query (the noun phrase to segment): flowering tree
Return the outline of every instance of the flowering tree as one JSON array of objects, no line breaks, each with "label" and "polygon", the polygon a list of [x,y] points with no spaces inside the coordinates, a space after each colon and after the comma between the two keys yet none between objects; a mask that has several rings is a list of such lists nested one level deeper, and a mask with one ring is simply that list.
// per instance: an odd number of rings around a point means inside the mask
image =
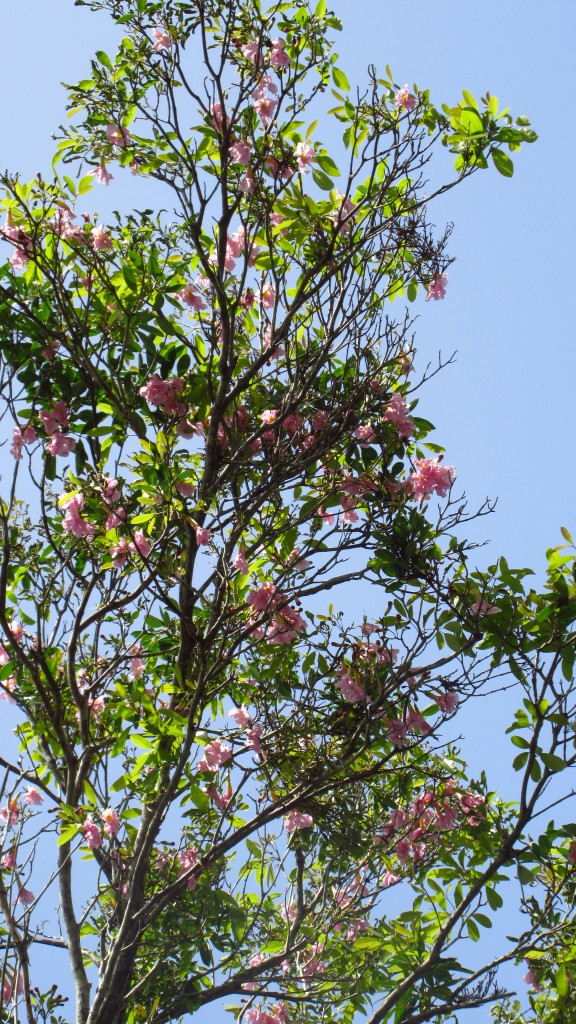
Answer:
[{"label": "flowering tree", "polygon": [[[114,58],[98,51],[89,78],[68,89],[74,118],[58,144],[56,162],[78,168],[78,175],[30,182],[4,174],[3,264],[0,270],[0,360],[5,444],[1,492],[0,683],[3,700],[13,702],[19,750],[2,752],[2,1021],[165,1024],[220,1001],[249,1024],[362,1019],[417,1024],[498,1000],[501,1020],[519,1019],[496,969],[527,958],[537,1020],[569,1011],[576,828],[534,827],[557,777],[576,761],[572,739],[575,593],[572,554],[552,551],[547,590],[538,595],[502,560],[485,573],[474,569],[460,527],[469,518],[427,421],[416,414],[416,392],[430,372],[416,376],[410,316],[391,319],[392,299],[444,299],[449,259],[426,214],[435,198],[489,164],[511,176],[511,152],[536,138],[525,119],[500,113],[494,96],[436,109],[426,93],[371,74],[366,92],[354,100],[329,38],[341,26],[322,1],[288,0],[263,11],[259,0],[92,0],[84,6],[109,13],[126,33]],[[470,781],[458,752],[441,740],[457,707],[505,675],[518,687],[523,702],[511,726],[520,781],[518,805],[502,804],[484,778]],[[151,204],[171,212],[136,211],[105,225],[84,211],[84,197],[125,167],[149,180]],[[479,967],[463,938],[475,941],[500,907],[511,875],[519,878],[526,917],[521,933]],[[42,994],[35,983],[34,964],[48,945],[69,982]],[[429,164],[442,144],[456,156],[455,173],[424,191]],[[329,151],[321,137],[334,122],[343,137]],[[64,1007],[67,984],[75,989],[75,1013]],[[327,602],[341,590],[344,615]],[[336,106],[326,112],[326,91],[333,86]]]}]

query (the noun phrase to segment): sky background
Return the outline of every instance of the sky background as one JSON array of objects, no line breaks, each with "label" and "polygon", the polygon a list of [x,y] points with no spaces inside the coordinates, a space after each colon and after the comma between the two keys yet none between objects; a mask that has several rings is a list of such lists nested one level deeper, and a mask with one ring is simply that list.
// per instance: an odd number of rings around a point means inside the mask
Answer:
[{"label": "sky background", "polygon": [[[483,0],[473,5],[457,0],[418,0],[402,5],[381,0],[333,0],[332,9],[344,20],[344,30],[336,45],[352,85],[366,83],[366,65],[373,63],[383,73],[388,62],[397,81],[429,88],[436,104],[458,102],[463,87],[478,97],[488,90],[515,114],[528,114],[541,139],[515,156],[515,177],[506,180],[493,169],[480,173],[434,205],[430,212],[439,234],[448,220],[455,224],[448,251],[458,259],[450,269],[446,301],[418,305],[417,343],[420,367],[458,350],[457,362],[432,381],[422,393],[418,412],[437,425],[437,440],[446,446],[446,461],[458,468],[458,483],[475,507],[487,496],[498,499],[497,511],[467,532],[491,544],[477,554],[482,566],[505,554],[512,566],[533,566],[542,577],[545,548],[561,543],[560,524],[576,532],[576,475],[573,468],[573,396],[576,365],[572,321],[574,201],[566,184],[576,161],[576,145],[570,119],[573,90],[573,42],[576,35],[576,5],[570,0],[550,0],[545,9],[540,0]],[[58,82],[88,77],[93,50],[112,48],[117,33],[108,18],[74,6],[72,0],[2,0],[2,20],[4,40],[0,78],[3,101],[0,166],[30,177],[40,170],[48,178],[54,145],[51,134],[64,119],[65,94]],[[494,710],[484,715],[474,708],[475,726],[471,756],[477,767],[489,759],[495,773],[509,758],[509,744],[498,745],[493,730]],[[118,169],[108,192],[91,192],[88,208],[127,210],[137,200],[140,182]],[[439,158],[449,174],[451,156],[444,151]],[[474,1020],[489,1019],[484,1012]]]}]

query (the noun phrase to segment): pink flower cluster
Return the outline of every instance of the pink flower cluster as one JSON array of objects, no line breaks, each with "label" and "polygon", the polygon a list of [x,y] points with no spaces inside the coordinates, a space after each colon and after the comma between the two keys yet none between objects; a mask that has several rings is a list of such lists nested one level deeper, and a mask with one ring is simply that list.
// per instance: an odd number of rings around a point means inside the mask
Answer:
[{"label": "pink flower cluster", "polygon": [[15,226],[9,214],[8,213],[5,225],[0,228],[0,237],[13,244],[14,250],[9,262],[10,262],[14,270],[25,268],[32,253],[32,241],[26,232],[21,228]]},{"label": "pink flower cluster", "polygon": [[[485,797],[467,791],[458,793],[455,781],[450,779],[443,784],[439,793],[425,791],[413,801],[407,811],[397,807],[391,814],[387,822],[374,838],[376,844],[392,838],[394,842],[393,849],[400,863],[405,864],[409,856],[416,865],[424,856],[427,848],[426,843],[437,839],[440,833],[453,829],[462,818],[470,827],[476,827],[484,821],[478,809],[485,803]],[[450,801],[454,795],[455,802]]]},{"label": "pink flower cluster", "polygon": [[218,738],[204,748],[204,755],[197,765],[197,770],[201,772],[207,772],[214,773],[233,756],[233,747]]},{"label": "pink flower cluster", "polygon": [[16,426],[13,431],[13,440],[10,453],[16,461],[22,459],[22,449],[24,445],[28,446],[34,443],[37,439],[37,434],[33,427],[29,425],[23,429],[19,426]]},{"label": "pink flower cluster", "polygon": [[432,278],[428,285],[426,301],[432,299],[436,301],[444,299],[447,285],[447,274],[441,274]]},{"label": "pink flower cluster", "polygon": [[273,1004],[268,1011],[259,1006],[252,1006],[245,1011],[244,1018],[248,1024],[286,1024],[288,1017],[288,1009],[284,1001],[277,1004]]},{"label": "pink flower cluster", "polygon": [[155,372],[145,385],[139,389],[139,394],[151,405],[156,406],[169,415],[183,416],[185,412],[185,406],[176,399],[184,387],[184,381],[180,378],[171,378],[163,381]]},{"label": "pink flower cluster", "polygon": [[411,93],[408,85],[407,84],[395,93],[395,104],[399,109],[403,109],[409,111],[415,107],[417,100],[415,96]]},{"label": "pink flower cluster", "polygon": [[308,828],[312,827],[314,823],[313,818],[310,814],[303,813],[297,810],[293,810],[284,821],[284,827],[287,832],[291,833],[296,830]]},{"label": "pink flower cluster", "polygon": [[408,439],[414,432],[414,423],[408,415],[408,411],[406,402],[403,396],[399,393],[395,393],[386,408],[382,421],[394,423],[397,428],[399,434],[402,439]]},{"label": "pink flower cluster", "polygon": [[39,410],[39,417],[42,421],[45,431],[50,436],[50,440],[46,446],[46,451],[53,456],[66,456],[76,448],[76,441],[62,430],[68,428],[68,409],[66,403],[58,400],[51,410],[43,409]]},{"label": "pink flower cluster", "polygon": [[[193,848],[187,848],[180,851],[177,855],[177,859],[180,866],[180,870],[177,877],[180,878],[188,874],[189,871],[197,865],[197,851]],[[195,874],[188,875],[186,884],[188,889],[193,890],[196,886],[196,878]]]},{"label": "pink flower cluster", "polygon": [[143,558],[147,558],[152,548],[150,543],[142,530],[136,530],[134,534],[134,540],[129,542],[123,537],[120,538],[117,545],[113,545],[110,549],[110,554],[117,568],[121,568],[126,562],[129,553],[140,555]]},{"label": "pink flower cluster", "polygon": [[100,811],[100,818],[102,829],[91,814],[87,816],[81,828],[82,833],[87,844],[90,849],[99,849],[103,841],[103,833],[109,837],[116,836],[121,826],[121,820],[117,812],[112,808],[108,807]]},{"label": "pink flower cluster", "polygon": [[200,311],[206,308],[206,304],[198,293],[195,285],[189,282],[181,289],[174,294],[175,299],[193,309],[196,311]]},{"label": "pink flower cluster", "polygon": [[62,525],[64,532],[69,532],[74,536],[80,538],[84,537],[90,540],[95,536],[95,529],[94,525],[84,520],[80,514],[84,506],[84,498],[81,492],[79,492],[61,500],[61,504],[65,509]]},{"label": "pink flower cluster", "polygon": [[273,120],[277,105],[277,100],[274,98],[277,92],[277,87],[268,74],[263,74],[260,79],[253,93],[253,105],[264,127],[268,128]]},{"label": "pink flower cluster", "polygon": [[415,470],[411,473],[406,482],[406,486],[409,493],[420,502],[428,498],[434,493],[442,497],[446,495],[456,476],[456,469],[452,466],[442,466],[439,458],[415,460]]},{"label": "pink flower cluster", "polygon": [[405,719],[390,719],[386,736],[388,740],[400,748],[406,747],[406,740],[410,732],[417,731],[423,736],[429,735],[432,730],[432,726],[423,717],[419,712],[411,707],[407,708]]},{"label": "pink flower cluster", "polygon": [[306,626],[305,621],[298,610],[288,604],[283,604],[285,598],[283,594],[279,592],[273,584],[268,583],[254,590],[250,591],[247,598],[247,603],[251,609],[251,616],[265,612],[274,612],[265,630],[260,624],[252,631],[256,638],[265,637],[269,644],[281,645],[293,642],[299,634],[305,632]]}]

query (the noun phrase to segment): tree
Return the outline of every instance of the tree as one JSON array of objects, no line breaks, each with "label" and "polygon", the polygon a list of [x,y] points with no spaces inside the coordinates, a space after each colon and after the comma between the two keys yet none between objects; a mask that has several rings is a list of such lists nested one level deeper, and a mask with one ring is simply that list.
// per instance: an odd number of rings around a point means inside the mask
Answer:
[{"label": "tree", "polygon": [[[82,5],[110,14],[126,33],[114,57],[98,51],[89,78],[68,89],[73,120],[59,140],[55,163],[77,168],[77,175],[29,182],[3,174],[6,260],[0,271],[1,387],[12,444],[1,495],[0,686],[17,708],[20,755],[3,755],[3,1020],[165,1024],[222,999],[248,1024],[339,1019],[419,1024],[497,1001],[500,1020],[520,1019],[496,973],[503,963],[529,959],[536,1020],[570,1020],[575,828],[549,823],[539,836],[535,825],[552,783],[573,764],[574,557],[561,549],[551,551],[547,588],[539,595],[502,559],[485,573],[475,569],[461,528],[470,518],[427,420],[416,415],[416,392],[434,370],[415,371],[412,317],[391,318],[391,300],[445,297],[448,233],[436,239],[427,215],[436,198],[491,162],[505,177],[513,174],[510,153],[536,137],[525,118],[514,119],[489,95],[436,109],[428,94],[371,73],[366,91],[354,100],[329,38],[340,26],[323,1],[288,0],[263,11],[258,0],[92,0]],[[483,779],[469,780],[462,756],[442,739],[445,721],[502,675],[513,679],[523,701],[511,726],[520,781],[518,805],[503,804]],[[82,208],[90,189],[109,183],[111,163],[148,178],[152,207],[97,224]],[[470,968],[468,946],[502,906],[508,877],[518,875],[527,925],[499,955]],[[34,955],[50,944],[68,961],[77,1007],[67,1018],[62,991],[34,988]],[[455,175],[431,188],[423,178],[441,145],[455,155]],[[341,613],[327,603],[336,587],[349,607],[359,582],[370,615]],[[342,145],[331,153],[320,136],[330,118],[342,130]],[[43,921],[57,886],[61,935]],[[326,113],[326,92],[333,87],[337,105]]]}]

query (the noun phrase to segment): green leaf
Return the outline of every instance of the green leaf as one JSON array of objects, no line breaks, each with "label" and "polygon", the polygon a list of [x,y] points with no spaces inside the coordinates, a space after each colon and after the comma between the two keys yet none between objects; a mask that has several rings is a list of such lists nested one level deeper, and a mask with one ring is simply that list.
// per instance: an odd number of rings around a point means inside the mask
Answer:
[{"label": "green leaf", "polygon": [[503,175],[507,177],[512,177],[514,170],[513,163],[509,156],[501,150],[492,150],[492,156],[493,162],[497,170]]},{"label": "green leaf", "polygon": [[312,175],[314,181],[318,186],[321,189],[325,191],[331,191],[334,187],[334,183],[331,178],[330,178],[320,170],[317,168],[313,168]]},{"label": "green leaf", "polygon": [[323,18],[325,16],[327,9],[327,5],[326,0],[318,0],[318,2],[314,14],[315,17],[319,19]]},{"label": "green leaf", "polygon": [[556,987],[559,995],[563,998],[567,996],[569,989],[569,982],[566,967],[563,963],[558,968],[555,979]]},{"label": "green leaf", "polygon": [[566,527],[562,526],[560,527],[562,535],[567,542],[571,544],[575,543],[574,542],[572,537]]},{"label": "green leaf", "polygon": [[478,926],[472,918],[469,918],[466,922],[467,931],[471,939],[475,942],[479,940],[480,936],[480,932]]},{"label": "green leaf", "polygon": [[334,83],[338,89],[349,90],[350,86],[347,78],[345,74],[337,67],[333,67],[332,72],[332,78]]},{"label": "green leaf", "polygon": [[546,767],[555,772],[563,770],[566,766],[565,761],[560,757],[551,753],[542,753],[541,760]]},{"label": "green leaf", "polygon": [[110,70],[113,70],[113,66],[111,61],[109,57],[106,52],[101,50],[96,50],[96,56],[100,64],[101,64]]}]

